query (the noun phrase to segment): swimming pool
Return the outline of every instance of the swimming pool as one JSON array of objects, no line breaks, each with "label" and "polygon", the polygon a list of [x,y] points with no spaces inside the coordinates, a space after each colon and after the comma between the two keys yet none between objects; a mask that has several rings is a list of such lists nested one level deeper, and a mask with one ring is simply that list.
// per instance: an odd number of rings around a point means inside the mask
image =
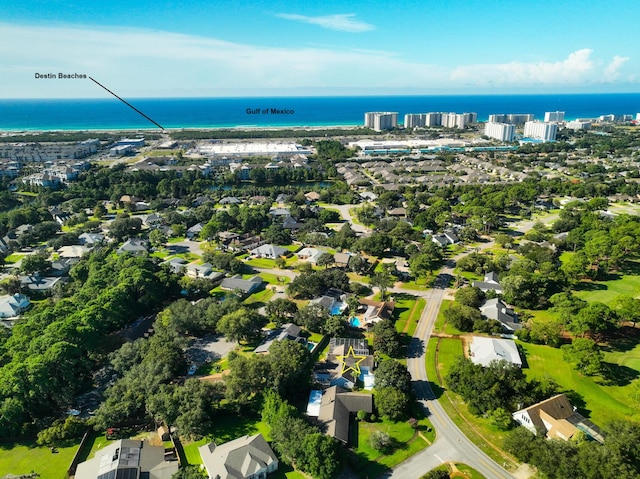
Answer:
[{"label": "swimming pool", "polygon": [[349,319],[349,323],[351,327],[355,327],[356,328],[360,327],[361,324],[359,318],[355,317],[353,317]]}]

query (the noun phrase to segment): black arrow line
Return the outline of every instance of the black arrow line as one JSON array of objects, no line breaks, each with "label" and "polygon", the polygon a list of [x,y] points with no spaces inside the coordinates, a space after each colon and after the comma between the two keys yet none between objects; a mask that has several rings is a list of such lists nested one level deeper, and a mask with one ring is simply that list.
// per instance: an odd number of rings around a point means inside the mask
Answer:
[{"label": "black arrow line", "polygon": [[118,99],[131,108],[139,114],[157,126],[164,131],[164,127],[155,121],[135,107],[119,96],[97,81],[89,76],[90,81],[91,80],[105,90]]}]

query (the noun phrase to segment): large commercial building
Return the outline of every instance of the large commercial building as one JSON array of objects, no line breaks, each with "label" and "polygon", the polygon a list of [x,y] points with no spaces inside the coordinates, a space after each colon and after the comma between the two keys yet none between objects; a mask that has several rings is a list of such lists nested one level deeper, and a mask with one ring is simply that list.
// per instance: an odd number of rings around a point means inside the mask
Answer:
[{"label": "large commercial building", "polygon": [[534,117],[534,114],[493,114],[489,115],[488,122],[493,123],[506,123],[518,125],[526,123],[528,121],[533,121]]},{"label": "large commercial building", "polygon": [[427,114],[423,113],[421,114],[405,114],[404,119],[404,127],[407,128],[423,127],[426,126],[426,120]]},{"label": "large commercial building", "polygon": [[581,120],[579,119],[577,120],[570,121],[565,123],[565,127],[569,129],[576,130],[588,130],[591,126],[593,121],[589,120]]},{"label": "large commercial building", "polygon": [[541,140],[545,142],[550,141],[555,141],[558,127],[556,123],[533,121],[526,121],[524,128],[523,137]]},{"label": "large commercial building", "polygon": [[554,112],[545,112],[544,122],[564,122],[565,112],[561,111],[556,111]]},{"label": "large commercial building", "polygon": [[515,134],[515,125],[506,123],[486,123],[485,128],[485,135],[503,142],[509,142],[514,140]]},{"label": "large commercial building", "polygon": [[372,129],[376,131],[380,131],[385,130],[392,129],[397,127],[398,112],[366,112],[364,116],[364,126]]}]

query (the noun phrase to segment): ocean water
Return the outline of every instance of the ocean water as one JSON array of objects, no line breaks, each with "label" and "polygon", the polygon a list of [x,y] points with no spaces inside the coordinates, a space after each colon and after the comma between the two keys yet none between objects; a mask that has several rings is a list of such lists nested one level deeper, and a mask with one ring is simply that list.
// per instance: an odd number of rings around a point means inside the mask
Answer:
[{"label": "ocean water", "polygon": [[[125,99],[132,105],[164,128],[203,128],[308,126],[313,127],[336,125],[362,125],[365,111],[397,111],[399,123],[403,121],[404,114],[434,111],[457,112],[477,112],[479,121],[485,121],[491,113],[533,113],[537,119],[543,119],[545,111],[566,111],[565,119],[592,118],[605,114],[633,114],[640,112],[640,93],[623,94],[580,94],[413,96],[297,97],[251,98],[207,98]],[[54,100],[0,99],[0,130],[86,130],[159,128],[116,98],[102,99],[66,99]]]}]

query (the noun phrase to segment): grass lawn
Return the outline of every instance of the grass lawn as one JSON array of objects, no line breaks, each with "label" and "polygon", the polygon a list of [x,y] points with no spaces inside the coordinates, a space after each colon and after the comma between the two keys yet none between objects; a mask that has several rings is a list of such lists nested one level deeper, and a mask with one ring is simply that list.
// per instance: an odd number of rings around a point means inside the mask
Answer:
[{"label": "grass lawn", "polygon": [[0,444],[0,477],[10,473],[17,475],[28,474],[33,471],[39,474],[41,479],[62,479],[66,478],[66,472],[78,448],[80,440],[75,443],[67,447],[57,447],[57,453],[52,453],[49,448],[37,446],[35,441],[27,441],[18,443],[6,444]]},{"label": "grass lawn", "polygon": [[608,304],[617,296],[623,294],[636,297],[640,294],[640,275],[636,274],[623,274],[616,275],[615,279],[607,281],[582,282],[577,285],[575,293],[579,298],[589,302],[598,301]]},{"label": "grass lawn", "polygon": [[426,357],[426,364],[427,374],[433,391],[446,412],[467,437],[492,458],[499,463],[505,462],[505,458],[488,443],[501,447],[505,434],[490,423],[488,419],[480,418],[471,414],[460,397],[450,391],[445,393],[446,389],[440,381],[436,371],[436,348],[438,348],[438,363],[437,367],[441,377],[445,377],[453,361],[462,354],[462,341],[455,339],[431,338],[427,346]]},{"label": "grass lawn", "polygon": [[[354,448],[353,465],[356,474],[361,477],[377,477],[421,450],[427,447],[428,443],[409,425],[407,421],[394,422],[386,420],[379,420],[375,422],[358,422],[357,435]],[[376,431],[382,431],[390,435],[395,445],[386,455],[370,446],[369,437]],[[434,434],[432,424],[425,418],[421,418],[418,429],[430,441],[434,441]]]},{"label": "grass lawn", "polygon": [[468,465],[459,463],[454,463],[456,469],[465,475],[469,479],[485,479],[485,477],[477,471]]},{"label": "grass lawn", "polygon": [[12,264],[17,262],[26,256],[26,254],[18,253],[12,253],[5,258],[5,263]]},{"label": "grass lawn", "polygon": [[197,465],[203,463],[197,448],[214,440],[217,445],[225,443],[242,436],[260,433],[264,436],[267,441],[271,440],[268,426],[261,421],[259,417],[243,416],[239,416],[235,414],[225,414],[214,418],[214,433],[198,441],[190,442],[184,441],[183,445],[187,462],[191,465]]},{"label": "grass lawn", "polygon": [[266,287],[266,288],[251,295],[243,302],[246,304],[250,304],[261,303],[265,304],[276,294],[270,287]]},{"label": "grass lawn", "polygon": [[263,258],[252,258],[242,261],[247,265],[257,268],[270,269],[276,269],[275,260],[271,259]]},{"label": "grass lawn", "polygon": [[[550,376],[561,386],[562,390],[570,392],[569,396],[572,404],[578,407],[581,413],[598,425],[603,426],[608,422],[615,419],[626,420],[632,419],[640,420],[640,411],[633,408],[629,402],[629,384],[622,381],[622,385],[610,384],[604,384],[599,377],[591,377],[581,375],[562,359],[562,350],[548,346],[520,343],[524,350],[529,368],[525,370],[528,378],[541,378],[545,376]],[[629,352],[605,352],[605,362],[615,365],[620,363],[638,374],[637,369],[640,365],[640,346],[637,346]],[[628,357],[629,363],[624,364]]]},{"label": "grass lawn", "polygon": [[396,330],[400,333],[405,333],[408,337],[412,337],[414,333],[421,315],[426,305],[426,301],[422,298],[417,298],[410,295],[395,295],[396,303],[394,314]]},{"label": "grass lawn", "polygon": [[453,302],[450,300],[443,300],[440,307],[436,321],[434,324],[434,332],[444,332],[445,321],[444,312],[449,306]]}]

